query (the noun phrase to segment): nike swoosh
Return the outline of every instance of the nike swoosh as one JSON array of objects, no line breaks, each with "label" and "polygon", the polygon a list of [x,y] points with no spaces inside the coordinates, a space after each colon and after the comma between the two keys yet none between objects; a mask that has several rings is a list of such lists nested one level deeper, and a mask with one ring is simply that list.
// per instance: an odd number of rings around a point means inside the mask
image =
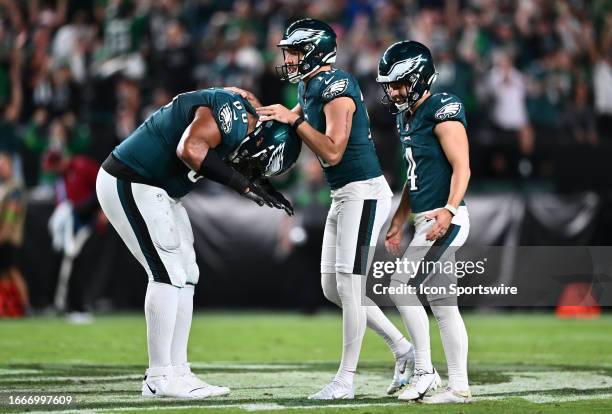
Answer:
[{"label": "nike swoosh", "polygon": [[441,103],[444,103],[449,100],[453,98],[449,97],[445,99],[441,99]]},{"label": "nike swoosh", "polygon": [[399,374],[404,374],[405,370],[406,370],[407,362],[405,361],[402,368],[401,368],[399,372],[401,373]]},{"label": "nike swoosh", "polygon": [[146,385],[151,392],[151,393],[156,394],[156,390],[152,389],[149,385],[149,384],[145,382]]},{"label": "nike swoosh", "polygon": [[333,77],[332,77],[326,81],[323,82],[327,85],[331,82],[331,80],[335,78]]}]

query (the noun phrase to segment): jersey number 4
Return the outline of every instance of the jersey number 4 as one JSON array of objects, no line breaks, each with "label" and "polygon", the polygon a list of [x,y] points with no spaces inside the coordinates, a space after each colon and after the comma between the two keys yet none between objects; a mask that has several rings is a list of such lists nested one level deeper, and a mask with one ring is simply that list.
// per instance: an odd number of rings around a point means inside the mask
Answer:
[{"label": "jersey number 4", "polygon": [[405,152],[405,157],[408,165],[407,170],[407,179],[409,183],[409,191],[415,191],[418,189],[416,181],[417,181],[416,168],[416,163],[413,157],[412,150],[411,148],[407,148]]}]

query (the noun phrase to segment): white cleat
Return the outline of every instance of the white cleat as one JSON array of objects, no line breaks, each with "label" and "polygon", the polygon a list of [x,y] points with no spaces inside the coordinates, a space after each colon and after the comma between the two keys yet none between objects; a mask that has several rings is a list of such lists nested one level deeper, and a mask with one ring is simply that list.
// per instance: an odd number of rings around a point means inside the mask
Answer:
[{"label": "white cleat", "polygon": [[387,390],[387,395],[392,395],[408,384],[414,370],[415,357],[414,348],[412,345],[410,350],[405,354],[397,359],[396,360],[393,380]]},{"label": "white cleat", "polygon": [[398,399],[408,401],[422,399],[427,393],[436,389],[441,383],[441,379],[436,370],[432,368],[432,372],[427,372],[421,369],[416,369],[407,388],[399,395]]},{"label": "white cleat", "polygon": [[173,367],[174,375],[181,383],[186,385],[186,390],[189,390],[186,398],[201,398],[214,397],[228,395],[230,391],[229,387],[211,385],[200,379],[192,372],[188,363],[183,365]]},{"label": "white cleat", "polygon": [[332,381],[332,382],[328,384],[322,389],[316,393],[309,396],[308,399],[313,400],[327,400],[350,399],[354,399],[355,395],[354,389],[352,386],[348,387],[336,381]]},{"label": "white cleat", "polygon": [[199,399],[230,394],[230,390],[226,387],[220,387],[208,384],[195,376],[191,371],[188,364],[180,367],[153,368],[146,371],[142,386],[142,397],[165,397],[187,399]]},{"label": "white cleat", "polygon": [[150,368],[146,370],[144,378],[142,382],[142,396],[152,398],[165,396],[165,392],[169,382],[172,373],[170,367],[163,368]]},{"label": "white cleat", "polygon": [[449,386],[445,390],[435,394],[431,396],[427,396],[418,402],[421,402],[427,404],[446,404],[467,403],[471,402],[472,396],[470,390],[464,391],[460,391],[452,390]]}]

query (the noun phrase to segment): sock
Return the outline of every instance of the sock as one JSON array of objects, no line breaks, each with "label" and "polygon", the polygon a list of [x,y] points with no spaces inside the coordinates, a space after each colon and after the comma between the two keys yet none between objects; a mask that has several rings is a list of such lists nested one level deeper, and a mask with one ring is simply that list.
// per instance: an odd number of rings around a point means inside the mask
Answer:
[{"label": "sock", "polygon": [[431,372],[433,368],[431,358],[429,328],[429,321],[425,309],[421,306],[396,306],[408,331],[415,347],[415,369],[421,369],[427,372]]},{"label": "sock", "polygon": [[396,359],[406,354],[411,349],[411,344],[389,319],[378,306],[366,306],[367,325],[380,336],[381,336],[388,346]]},{"label": "sock", "polygon": [[[387,317],[378,306],[365,306],[366,312],[367,326],[383,338],[391,350],[396,359],[405,354],[410,350],[411,344]],[[322,273],[321,280],[324,296],[330,301],[342,308],[342,304],[338,292],[335,273]]]},{"label": "sock", "polygon": [[186,286],[178,290],[178,303],[174,330],[171,347],[171,361],[172,365],[177,367],[186,364],[188,360],[187,355],[187,350],[193,311],[193,305],[194,285],[184,285]]},{"label": "sock", "polygon": [[334,380],[339,382],[347,386],[353,386],[353,381],[357,366],[366,325],[366,316],[365,307],[361,305],[361,276],[352,274],[342,273],[338,273],[336,278],[339,296],[342,304],[343,326],[343,346],[342,357],[339,369]]},{"label": "sock", "polygon": [[157,368],[166,367],[171,365],[171,347],[177,312],[178,298],[178,293],[179,289],[171,285],[157,282],[149,282],[145,298],[145,313],[147,328],[147,338],[149,358],[149,368]]},{"label": "sock", "polygon": [[469,390],[467,370],[468,340],[467,332],[463,320],[457,306],[431,306],[432,311],[438,323],[442,342],[447,362],[448,374],[449,378],[448,385],[451,389],[458,391],[465,391]]}]

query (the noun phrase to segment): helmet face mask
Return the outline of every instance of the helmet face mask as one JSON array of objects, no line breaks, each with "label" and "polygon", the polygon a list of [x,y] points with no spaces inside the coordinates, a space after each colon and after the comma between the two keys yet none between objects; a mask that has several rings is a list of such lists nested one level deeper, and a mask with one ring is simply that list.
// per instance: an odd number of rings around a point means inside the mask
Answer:
[{"label": "helmet face mask", "polygon": [[[287,80],[292,83],[296,83],[307,78],[322,66],[328,64],[334,63],[336,59],[336,35],[332,28],[324,22],[312,19],[302,19],[291,24],[286,30],[281,40],[277,46],[283,50],[283,56],[284,60],[283,65],[276,66],[276,72],[282,80]],[[294,55],[298,55],[298,60],[294,63],[287,63],[287,54]]]},{"label": "helmet face mask", "polygon": [[[430,89],[437,76],[430,51],[426,46],[414,41],[403,41],[391,45],[385,52],[379,62],[377,81],[382,87],[384,95],[381,101],[394,114],[398,113],[407,109],[412,110],[417,103]],[[401,92],[403,99],[393,99],[390,93],[392,84],[400,84],[406,88],[405,95]]]}]

